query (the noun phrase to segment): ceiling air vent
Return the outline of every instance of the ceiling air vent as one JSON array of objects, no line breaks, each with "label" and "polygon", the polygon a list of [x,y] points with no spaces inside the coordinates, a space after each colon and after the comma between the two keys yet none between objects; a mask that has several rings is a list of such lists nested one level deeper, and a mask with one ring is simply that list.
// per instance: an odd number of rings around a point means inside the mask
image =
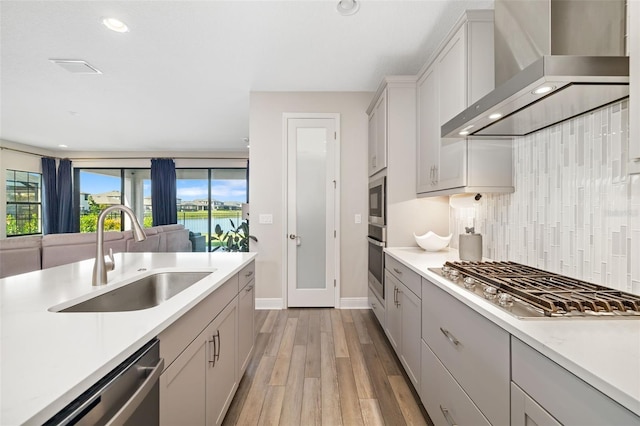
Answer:
[{"label": "ceiling air vent", "polygon": [[72,60],[54,59],[50,59],[51,62],[58,65],[68,71],[75,74],[102,74],[102,72],[85,61],[81,60]]}]

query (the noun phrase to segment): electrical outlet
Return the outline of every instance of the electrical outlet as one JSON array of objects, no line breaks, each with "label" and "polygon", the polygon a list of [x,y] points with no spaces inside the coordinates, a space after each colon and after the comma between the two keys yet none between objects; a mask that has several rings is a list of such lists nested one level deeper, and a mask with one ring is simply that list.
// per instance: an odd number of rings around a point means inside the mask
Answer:
[{"label": "electrical outlet", "polygon": [[356,224],[360,224],[362,222],[362,218],[361,214],[355,214],[355,219],[354,219]]}]

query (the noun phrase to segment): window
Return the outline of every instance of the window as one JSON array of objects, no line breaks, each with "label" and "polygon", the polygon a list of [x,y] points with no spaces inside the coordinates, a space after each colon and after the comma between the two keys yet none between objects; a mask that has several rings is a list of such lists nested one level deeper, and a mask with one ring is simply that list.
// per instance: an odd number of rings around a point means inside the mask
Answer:
[{"label": "window", "polygon": [[[205,250],[212,250],[221,243],[215,239],[208,236],[215,234],[216,225],[225,233],[236,230],[242,220],[242,205],[248,201],[248,188],[247,168],[203,168],[201,169],[176,169],[177,202],[177,222],[194,233],[198,233],[205,238]],[[145,228],[153,226],[152,213],[150,169],[124,169],[118,168],[104,169],[80,168],[75,170],[77,209],[81,232],[95,232],[100,211],[111,205],[123,204],[131,208]],[[123,215],[116,210],[105,221],[105,230],[114,230],[131,229],[128,216],[124,216],[124,228],[122,224]]]},{"label": "window", "polygon": [[13,236],[41,234],[41,187],[42,175],[38,173],[28,172],[13,170],[6,170],[6,192],[7,196],[6,217],[6,236]]}]

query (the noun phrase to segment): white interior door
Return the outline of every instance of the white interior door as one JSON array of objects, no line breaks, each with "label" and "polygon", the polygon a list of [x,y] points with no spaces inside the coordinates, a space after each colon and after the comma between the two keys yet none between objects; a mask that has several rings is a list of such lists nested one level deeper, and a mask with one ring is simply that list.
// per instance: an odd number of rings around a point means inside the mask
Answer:
[{"label": "white interior door", "polygon": [[336,118],[287,118],[287,171],[288,175],[287,202],[287,302],[287,307],[334,307],[336,290],[337,216],[337,147]]}]

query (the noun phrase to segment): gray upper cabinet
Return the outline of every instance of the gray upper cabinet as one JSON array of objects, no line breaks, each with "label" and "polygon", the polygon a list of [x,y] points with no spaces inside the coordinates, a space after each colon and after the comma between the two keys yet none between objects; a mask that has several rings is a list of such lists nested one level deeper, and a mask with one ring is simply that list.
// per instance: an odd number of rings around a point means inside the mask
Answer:
[{"label": "gray upper cabinet", "polygon": [[387,142],[388,138],[387,133],[387,91],[385,89],[376,100],[376,102],[369,111],[369,125],[368,142],[369,162],[368,166],[369,176],[372,176],[387,167]]},{"label": "gray upper cabinet", "polygon": [[484,140],[461,138],[445,139],[440,137],[440,126],[493,89],[494,76],[493,55],[493,12],[484,10],[470,10],[463,15],[419,75],[417,91],[417,128],[418,133],[416,191],[419,196],[432,196],[471,192],[513,192],[512,179],[512,144],[510,140]]}]

